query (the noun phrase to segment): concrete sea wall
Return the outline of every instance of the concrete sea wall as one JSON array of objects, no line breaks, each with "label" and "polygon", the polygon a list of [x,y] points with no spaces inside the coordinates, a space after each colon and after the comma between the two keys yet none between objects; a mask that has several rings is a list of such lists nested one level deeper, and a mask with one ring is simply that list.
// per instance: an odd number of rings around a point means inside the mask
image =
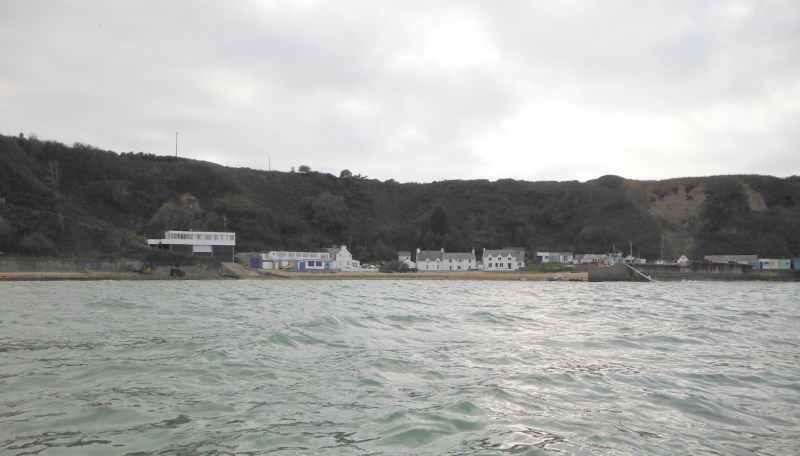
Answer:
[{"label": "concrete sea wall", "polygon": [[588,280],[592,282],[613,281],[649,281],[642,274],[658,281],[683,280],[769,280],[760,274],[753,274],[753,266],[744,264],[699,262],[693,262],[687,265],[636,264],[632,265],[619,264],[609,267],[599,267],[589,271]]},{"label": "concrete sea wall", "polygon": [[89,260],[49,259],[23,258],[14,259],[4,258],[0,260],[0,272],[77,272],[87,270],[95,271],[118,272],[132,272],[141,271],[143,267],[142,261],[128,260]]}]

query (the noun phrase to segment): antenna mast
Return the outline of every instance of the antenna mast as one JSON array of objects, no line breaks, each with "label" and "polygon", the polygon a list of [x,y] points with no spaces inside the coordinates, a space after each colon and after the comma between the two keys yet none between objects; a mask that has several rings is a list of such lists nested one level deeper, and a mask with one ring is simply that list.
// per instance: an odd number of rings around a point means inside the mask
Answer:
[{"label": "antenna mast", "polygon": [[175,144],[176,142],[175,148],[175,156],[178,157],[178,132],[176,132],[176,139]]}]

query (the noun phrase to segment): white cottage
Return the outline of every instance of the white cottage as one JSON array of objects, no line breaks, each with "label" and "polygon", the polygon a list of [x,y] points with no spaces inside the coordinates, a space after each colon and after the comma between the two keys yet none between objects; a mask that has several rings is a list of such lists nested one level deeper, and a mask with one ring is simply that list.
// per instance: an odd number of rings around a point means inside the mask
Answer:
[{"label": "white cottage", "polygon": [[475,270],[478,268],[474,250],[467,253],[451,253],[445,252],[443,248],[438,251],[423,251],[417,248],[416,263],[418,271],[460,271]]},{"label": "white cottage", "polygon": [[444,251],[443,247],[440,251],[424,251],[417,248],[416,257],[416,263],[418,271],[442,271],[442,255]]},{"label": "white cottage", "polygon": [[333,262],[333,268],[341,270],[360,270],[360,262],[353,259],[351,254],[347,249],[345,244],[340,247],[336,247],[327,249]]},{"label": "white cottage", "polygon": [[507,248],[503,249],[495,250],[484,249],[483,254],[483,263],[485,271],[502,271],[506,272],[515,271],[525,267],[525,250],[518,248]]},{"label": "white cottage", "polygon": [[398,254],[398,261],[405,264],[408,268],[416,268],[416,264],[415,262],[411,260],[411,252],[405,251],[399,251]]}]

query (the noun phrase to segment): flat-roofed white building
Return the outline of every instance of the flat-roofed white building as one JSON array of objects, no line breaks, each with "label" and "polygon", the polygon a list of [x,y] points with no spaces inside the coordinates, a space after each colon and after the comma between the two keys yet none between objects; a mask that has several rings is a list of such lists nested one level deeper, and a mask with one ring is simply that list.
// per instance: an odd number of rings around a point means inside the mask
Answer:
[{"label": "flat-roofed white building", "polygon": [[571,263],[573,260],[573,252],[536,252],[537,261],[541,263]]},{"label": "flat-roofed white building", "polygon": [[152,248],[156,248],[168,250],[188,255],[210,256],[224,262],[234,262],[236,236],[234,232],[213,232],[191,231],[181,231],[171,230],[165,232],[164,239],[148,239],[147,242]]},{"label": "flat-roofed white building", "polygon": [[262,264],[262,269],[279,269],[291,264],[299,270],[327,270],[334,269],[333,264],[333,260],[328,252],[306,252],[284,251],[269,251],[271,252],[261,254]]},{"label": "flat-roofed white building", "polygon": [[342,245],[341,247],[329,248],[324,251],[313,252],[283,251],[272,251],[261,254],[263,269],[279,269],[291,264],[299,270],[360,270],[360,262],[352,259],[352,255],[347,250],[346,246]]}]

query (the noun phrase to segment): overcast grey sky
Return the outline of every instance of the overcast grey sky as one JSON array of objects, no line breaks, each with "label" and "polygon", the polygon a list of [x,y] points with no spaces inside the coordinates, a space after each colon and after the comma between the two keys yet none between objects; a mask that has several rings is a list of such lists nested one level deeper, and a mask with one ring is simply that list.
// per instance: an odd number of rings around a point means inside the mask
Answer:
[{"label": "overcast grey sky", "polygon": [[285,171],[301,165],[337,175],[343,169],[383,180],[427,182],[442,179],[589,180],[608,173],[636,179],[747,173],[786,176],[800,173],[800,1],[770,1],[582,1],[379,1],[94,1],[0,0],[0,134],[36,133],[41,139],[91,144],[102,149],[174,155],[177,131],[179,155],[236,167],[269,168]]}]

